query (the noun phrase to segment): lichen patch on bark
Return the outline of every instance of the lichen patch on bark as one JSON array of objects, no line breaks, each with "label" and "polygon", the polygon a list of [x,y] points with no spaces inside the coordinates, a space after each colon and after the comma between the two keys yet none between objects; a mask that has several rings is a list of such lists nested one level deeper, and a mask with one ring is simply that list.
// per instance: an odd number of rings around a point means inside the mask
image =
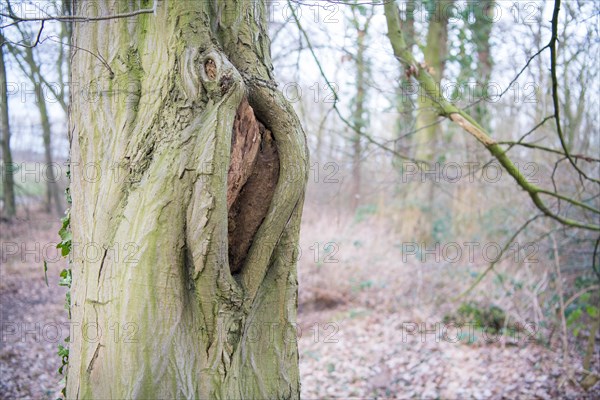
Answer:
[{"label": "lichen patch on bark", "polygon": [[252,240],[269,209],[277,183],[279,175],[279,158],[275,141],[271,132],[256,117],[245,97],[238,108],[234,122],[232,136],[231,153],[227,188],[229,265],[232,273],[237,273],[242,269],[246,256],[252,244]]}]

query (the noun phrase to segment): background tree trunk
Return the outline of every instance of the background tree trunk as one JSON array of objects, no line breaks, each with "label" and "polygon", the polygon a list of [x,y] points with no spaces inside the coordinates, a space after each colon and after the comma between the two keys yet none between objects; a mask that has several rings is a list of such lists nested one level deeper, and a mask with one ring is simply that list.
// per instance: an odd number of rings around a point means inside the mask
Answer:
[{"label": "background tree trunk", "polygon": [[[424,55],[425,64],[439,85],[444,75],[444,69],[446,61],[448,48],[448,27],[449,15],[448,8],[452,1],[445,0],[426,3],[429,13],[429,18]],[[436,99],[433,93],[429,93],[423,90],[419,90],[417,100],[417,112],[415,129],[416,133],[413,137],[415,141],[415,159],[430,162],[432,171],[436,171],[436,164],[438,160],[434,158],[438,151],[438,133],[441,128],[436,122],[439,116],[436,110]],[[420,182],[414,197],[420,208],[417,212],[419,217],[415,229],[417,238],[426,243],[431,242],[434,231],[434,222],[435,210],[434,206],[435,192],[435,186],[438,181],[434,174],[430,174],[424,182]]]},{"label": "background tree trunk", "polygon": [[365,56],[367,49],[367,45],[366,41],[370,22],[372,18],[372,11],[367,15],[367,11],[363,11],[365,20],[361,25],[361,14],[358,7],[352,7],[352,17],[350,21],[353,27],[356,31],[357,39],[356,46],[356,54],[353,56],[356,68],[355,79],[356,77],[356,95],[352,105],[352,123],[357,132],[353,132],[351,140],[352,146],[352,177],[351,200],[350,204],[351,210],[356,211],[361,202],[361,195],[362,175],[361,167],[363,155],[363,147],[362,138],[368,126],[368,110],[366,109],[367,81],[370,72],[368,62]]},{"label": "background tree trunk", "polygon": [[52,144],[51,142],[52,132],[48,110],[44,92],[42,90],[42,86],[34,78],[33,80],[38,99],[37,104],[40,116],[42,131],[42,135],[44,147],[44,157],[47,173],[45,176],[47,189],[46,190],[46,212],[52,212],[52,206],[54,206],[54,210],[57,215],[62,215],[64,210],[62,199],[58,185],[58,181],[59,177],[55,175],[55,170],[54,159],[52,153]]},{"label": "background tree trunk", "polygon": [[[4,208],[4,215],[9,218],[14,217],[16,212],[14,185],[13,164],[10,146],[10,129],[8,109],[7,86],[7,79],[4,55],[4,45],[0,50],[0,88],[1,94],[0,109],[0,113],[2,133],[0,136],[0,142],[2,150],[2,181]],[[5,42],[4,36],[0,35],[0,42]]]},{"label": "background tree trunk", "polygon": [[[461,36],[465,38],[461,44],[460,50],[462,62],[458,82],[468,82],[474,79],[477,84],[474,98],[481,101],[475,105],[473,112],[476,120],[486,129],[490,129],[491,116],[489,110],[488,98],[492,93],[488,93],[493,64],[491,45],[492,24],[494,8],[494,0],[483,0],[478,2],[473,16],[475,22],[470,26],[462,28],[463,31],[471,30],[471,42],[473,46],[473,54],[467,55],[466,45],[467,41],[465,32],[461,32]],[[470,240],[477,235],[477,220],[481,217],[482,207],[482,202],[480,198],[480,191],[470,180],[476,177],[471,177],[454,186],[454,194],[452,204],[452,232],[460,238],[462,234]],[[486,151],[472,138],[460,135],[453,135],[452,140],[461,144],[464,149],[464,157],[470,162],[485,164]],[[471,58],[477,60],[477,68],[474,70],[470,62]],[[466,14],[465,19],[472,18]]]},{"label": "background tree trunk", "polygon": [[[306,138],[292,109],[276,89],[273,80],[264,2],[230,1],[226,2],[160,2],[154,15],[75,25],[73,44],[105,58],[110,70],[88,52],[73,51],[72,80],[96,92],[73,91],[71,122],[73,268],[72,305],[73,322],[81,328],[73,333],[69,364],[67,394],[69,398],[299,398],[298,353],[296,339],[297,278],[296,263],[299,226],[307,176]],[[247,202],[241,213],[252,213],[262,191],[275,187],[268,210],[254,236],[240,270],[232,274],[229,264],[227,186],[234,119],[244,96],[248,99],[264,142],[270,130],[276,146],[279,168],[276,187],[255,169],[256,186],[241,188]],[[106,0],[89,9],[83,0],[75,3],[75,14],[104,14],[130,11],[124,2]],[[82,167],[93,164],[101,173],[99,179],[87,179]],[[97,258],[85,253],[85,247],[98,249]]]},{"label": "background tree trunk", "polygon": [[[53,205],[57,215],[62,215],[64,210],[62,199],[58,185],[58,178],[55,173],[56,169],[52,152],[52,142],[51,144],[52,131],[48,109],[45,89],[50,86],[43,87],[43,83],[47,83],[41,74],[40,63],[34,56],[33,47],[25,47],[21,48],[13,45],[7,45],[23,73],[27,76],[33,85],[36,98],[36,105],[39,111],[44,151],[45,172],[43,177],[46,181],[46,203],[45,201],[46,212],[51,213]],[[19,31],[24,39],[28,36],[23,31]],[[66,108],[66,103],[62,106]]]}]

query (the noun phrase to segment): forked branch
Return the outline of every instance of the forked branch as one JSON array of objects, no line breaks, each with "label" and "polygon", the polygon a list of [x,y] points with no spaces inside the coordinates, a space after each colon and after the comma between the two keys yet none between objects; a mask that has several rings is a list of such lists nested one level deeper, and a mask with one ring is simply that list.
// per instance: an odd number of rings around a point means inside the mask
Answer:
[{"label": "forked branch", "polygon": [[[407,45],[402,30],[398,10],[394,2],[385,2],[384,7],[388,30],[388,34],[395,56],[405,67],[407,72],[416,80],[423,91],[432,99],[432,103],[436,106],[439,115],[447,117],[473,136],[487,149],[515,180],[520,187],[526,191],[537,208],[545,215],[567,226],[596,231],[600,231],[600,225],[588,223],[567,218],[552,211],[542,199],[540,195],[547,195],[570,203],[584,210],[600,215],[600,210],[568,197],[540,188],[529,181],[519,170],[513,162],[507,155],[505,150],[489,134],[485,129],[466,112],[444,98],[429,71],[426,65],[418,62]],[[559,130],[559,136],[563,145],[563,151],[565,155],[569,154],[562,138],[562,131]],[[573,157],[568,156],[578,172],[590,180],[595,180],[588,177],[574,164]],[[560,127],[558,108],[555,103],[555,118],[558,122],[556,127]],[[553,17],[554,32],[556,30],[557,10]],[[555,43],[551,41],[549,45],[551,51]]]}]

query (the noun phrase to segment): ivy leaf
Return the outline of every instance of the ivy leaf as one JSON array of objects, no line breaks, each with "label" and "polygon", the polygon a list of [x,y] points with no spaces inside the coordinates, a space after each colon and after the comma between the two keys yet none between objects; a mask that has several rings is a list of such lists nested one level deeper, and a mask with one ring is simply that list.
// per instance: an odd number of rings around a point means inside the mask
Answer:
[{"label": "ivy leaf", "polygon": [[589,292],[584,294],[580,297],[580,303],[584,303],[582,304],[588,303],[591,295]]},{"label": "ivy leaf", "polygon": [[65,305],[65,311],[66,309],[69,313],[69,320],[71,315],[70,313],[71,297],[70,292],[69,290],[66,294]]},{"label": "ivy leaf", "polygon": [[58,355],[61,357],[68,357],[69,355],[69,349],[66,347],[60,344],[58,346]]},{"label": "ivy leaf", "polygon": [[70,222],[70,213],[68,213],[66,217],[61,218],[61,227],[58,232],[61,239],[65,240],[65,236],[67,233],[69,228]]},{"label": "ivy leaf", "polygon": [[70,226],[70,212],[67,212],[67,215],[61,219],[62,224],[60,229],[58,233],[61,239],[61,242],[57,244],[57,248],[61,249],[61,255],[64,257],[70,253],[71,249],[72,237],[72,233],[69,228]]},{"label": "ivy leaf", "polygon": [[59,286],[63,286],[70,287],[71,285],[72,278],[71,271],[70,269],[63,269],[60,274],[59,285]]},{"label": "ivy leaf", "polygon": [[62,229],[59,233],[60,236],[63,242],[71,241],[72,239],[72,233],[69,231],[62,231]]},{"label": "ivy leaf", "polygon": [[48,268],[47,267],[47,263],[45,259],[43,262],[44,272],[44,276],[45,282],[47,287],[49,287],[48,280],[47,272]]},{"label": "ivy leaf", "polygon": [[71,241],[69,236],[69,240],[63,241],[59,243],[58,243],[56,247],[61,249],[61,255],[64,257],[68,255],[70,253],[71,249]]},{"label": "ivy leaf", "polygon": [[569,315],[566,322],[568,326],[570,326],[580,318],[582,314],[582,310],[578,308]]}]

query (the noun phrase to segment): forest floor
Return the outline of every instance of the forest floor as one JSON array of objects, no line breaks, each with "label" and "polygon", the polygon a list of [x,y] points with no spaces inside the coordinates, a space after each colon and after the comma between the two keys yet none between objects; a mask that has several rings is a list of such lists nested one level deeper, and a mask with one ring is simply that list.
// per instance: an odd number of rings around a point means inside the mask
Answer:
[{"label": "forest floor", "polygon": [[524,335],[507,343],[490,335],[490,343],[481,338],[474,343],[455,342],[456,334],[450,328],[445,338],[441,329],[428,325],[424,334],[412,330],[412,322],[407,322],[408,309],[399,314],[385,314],[354,309],[335,311],[329,314],[299,315],[300,324],[310,321],[303,329],[299,342],[302,394],[305,399],[343,398],[488,399],[513,399],[600,398],[599,384],[587,392],[569,382],[563,382],[562,358],[556,352],[534,343],[527,343]]},{"label": "forest floor", "polygon": [[[460,336],[456,329],[434,322],[442,320],[434,307],[423,304],[409,304],[396,300],[404,295],[394,287],[392,293],[373,283],[363,284],[357,280],[361,292],[343,292],[310,277],[314,268],[310,246],[313,233],[321,228],[313,226],[314,220],[308,217],[304,227],[302,247],[305,253],[299,264],[300,293],[298,323],[302,399],[338,398],[436,398],[459,399],[540,398],[600,398],[600,383],[587,392],[574,383],[566,381],[560,349],[528,340],[527,332],[516,333],[507,337],[488,336],[488,341],[480,331],[463,332]],[[56,348],[68,334],[67,316],[64,308],[65,288],[57,286],[58,276],[65,264],[53,248],[60,222],[43,214],[32,214],[27,219],[11,225],[2,222],[0,228],[3,245],[0,272],[0,399],[56,399],[61,386],[57,372],[60,362]],[[43,257],[57,261],[48,263],[48,287],[44,281]],[[414,286],[414,274],[403,272],[404,285]],[[581,360],[571,354],[568,365],[581,365]],[[593,362],[596,371],[600,364],[597,350]],[[15,243],[19,250],[13,255],[14,250],[8,243]]]},{"label": "forest floor", "polygon": [[[66,261],[58,256],[56,245],[60,223],[59,219],[42,213],[33,213],[11,224],[0,222],[0,236],[2,240],[2,252],[0,259],[0,399],[56,399],[59,394],[61,377],[57,372],[61,360],[57,354],[58,347],[69,334],[67,314],[64,308],[66,288],[57,285],[59,273],[66,265]],[[48,287],[45,282],[43,266],[43,258],[57,261],[47,263]]]}]

